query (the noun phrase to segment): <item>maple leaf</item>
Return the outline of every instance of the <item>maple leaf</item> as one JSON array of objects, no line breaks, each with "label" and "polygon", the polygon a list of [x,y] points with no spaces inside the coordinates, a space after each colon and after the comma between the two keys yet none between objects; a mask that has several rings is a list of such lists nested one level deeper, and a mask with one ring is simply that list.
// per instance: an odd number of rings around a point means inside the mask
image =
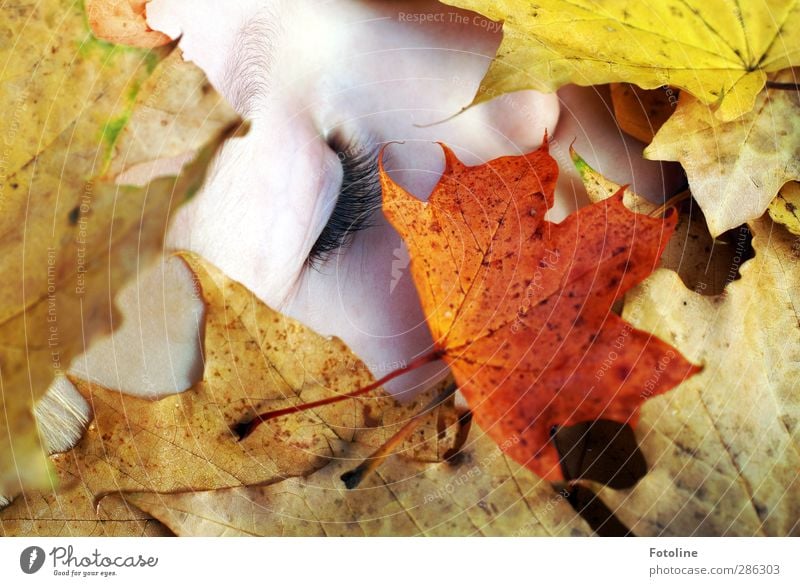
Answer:
[{"label": "maple leaf", "polygon": [[629,0],[590,2],[563,0],[538,0],[534,6],[526,0],[441,0],[446,4],[475,11],[493,20],[503,22],[503,40],[474,101],[482,102],[504,93],[525,89],[554,91],[568,82],[586,86],[614,82],[631,82],[647,90],[669,85],[688,91],[703,103],[716,105],[716,116],[729,121],[749,111],[758,93],[765,85],[766,74],[800,64],[800,37],[794,33],[800,26],[800,3],[795,0],[761,3],[733,3],[726,0],[660,0],[656,2]]},{"label": "maple leaf", "polygon": [[31,410],[34,402],[43,395],[55,376],[66,370],[72,357],[84,352],[94,336],[108,331],[114,320],[111,302],[119,288],[161,249],[165,230],[173,209],[199,189],[207,166],[219,145],[239,126],[234,116],[208,130],[209,142],[178,177],[163,177],[141,188],[117,185],[113,174],[102,175],[115,166],[116,146],[120,131],[135,112],[143,85],[170,49],[151,51],[114,46],[94,38],[87,27],[82,2],[22,2],[0,6],[0,21],[15,41],[0,45],[0,58],[6,64],[0,84],[0,106],[5,114],[0,121],[0,134],[8,147],[3,152],[0,229],[0,361],[3,419],[0,425],[0,494],[15,495],[21,485],[47,485],[49,480],[46,452],[42,450]]},{"label": "maple leaf", "polygon": [[[687,214],[682,211],[678,215],[674,234],[669,240],[661,256],[659,266],[675,270],[688,288],[706,295],[721,293],[727,283],[736,277],[743,253],[740,242],[731,242],[732,246],[723,239],[715,239],[710,235],[703,214],[690,204]],[[652,214],[662,207],[648,200],[630,189],[611,180],[592,168],[571,146],[570,155],[580,175],[590,202],[598,203],[611,197],[623,189],[623,203],[629,210],[641,214]]]},{"label": "maple leaf", "polygon": [[[360,401],[340,402],[259,428],[259,432],[240,442],[231,427],[264,407],[279,408],[333,395],[337,390],[364,385],[372,380],[368,369],[340,340],[323,337],[264,305],[254,294],[193,254],[181,254],[196,277],[200,294],[207,306],[204,340],[204,379],[186,392],[154,400],[125,395],[99,385],[72,378],[77,389],[92,407],[93,417],[87,432],[72,451],[52,456],[61,486],[48,491],[25,491],[0,513],[0,525],[3,534],[82,534],[89,528],[107,533],[144,531],[152,521],[140,515],[126,524],[118,523],[125,507],[113,498],[105,511],[106,496],[133,491],[169,492],[203,490],[275,482],[292,476],[305,475],[327,464],[333,454],[331,444],[338,441],[358,442],[371,450],[380,445],[418,409],[417,402],[402,407],[384,392]],[[419,459],[436,460],[453,445],[453,434],[446,431],[457,419],[450,404],[433,410],[406,449]]]},{"label": "maple leaf", "polygon": [[796,391],[800,382],[800,333],[797,309],[800,305],[800,258],[794,237],[765,217],[750,223],[756,256],[741,267],[741,279],[728,284],[723,295],[708,298],[688,290],[674,272],[661,269],[627,294],[623,317],[636,326],[666,339],[691,360],[705,363],[704,372],[678,386],[670,393],[645,403],[637,433],[640,448],[650,464],[650,472],[632,489],[616,491],[598,486],[598,494],[637,535],[798,535],[800,514],[800,399]]},{"label": "maple leaf", "polygon": [[[754,109],[737,120],[726,122],[718,120],[708,106],[690,96],[682,96],[675,112],[662,127],[645,151],[645,157],[650,159],[679,161],[686,172],[693,195],[703,209],[712,237],[761,216],[785,182],[800,179],[800,92],[768,89],[757,96]],[[790,69],[774,77],[776,82],[795,81],[795,73]]]},{"label": "maple leaf", "polygon": [[167,35],[151,29],[146,22],[146,5],[149,0],[86,0],[87,19],[92,30],[98,38],[114,43],[138,47],[151,48],[167,44],[172,41]]},{"label": "maple leaf", "polygon": [[[448,363],[480,426],[500,445],[514,438],[506,452],[544,478],[560,479],[557,452],[549,440],[552,427],[602,418],[634,423],[644,386],[650,382],[655,394],[664,392],[698,370],[658,338],[633,329],[610,310],[614,300],[653,270],[676,223],[675,214],[662,220],[632,213],[623,206],[621,191],[609,199],[580,210],[556,226],[543,218],[553,203],[558,168],[545,146],[524,156],[501,158],[480,166],[466,167],[444,144],[445,170],[428,202],[418,200],[393,181],[380,166],[385,215],[405,239],[412,259],[411,270],[437,350]],[[669,369],[659,368],[666,359]]]},{"label": "maple leaf", "polygon": [[[69,229],[56,231],[65,245],[57,250],[49,238],[43,238],[37,243],[44,248],[35,249],[28,241],[6,247],[21,255],[4,257],[5,265],[12,265],[17,258],[39,260],[43,269],[54,271],[39,288],[30,287],[24,304],[16,313],[6,316],[0,325],[0,335],[4,409],[15,416],[0,435],[3,494],[15,494],[20,484],[48,482],[39,476],[46,468],[43,451],[39,445],[38,431],[32,417],[32,400],[42,395],[73,357],[83,352],[90,337],[105,332],[113,321],[111,301],[116,291],[137,272],[140,263],[145,264],[160,248],[174,206],[170,196],[184,196],[198,190],[207,166],[220,143],[225,139],[224,133],[178,178],[158,179],[144,188],[122,187],[111,184],[95,184],[91,206],[91,221],[85,223],[80,219]],[[73,201],[66,201],[58,207],[72,205],[81,198],[79,192]],[[84,247],[91,251],[82,265]],[[73,240],[64,240],[63,234],[76,234]],[[73,332],[84,332],[84,338]]]},{"label": "maple leaf", "polygon": [[246,535],[273,536],[418,536],[422,535],[463,536],[480,535],[503,536],[590,536],[593,532],[568,503],[564,489],[557,490],[508,458],[481,430],[474,428],[455,462],[427,464],[397,457],[365,480],[358,490],[346,490],[339,479],[340,474],[369,453],[363,446],[339,443],[335,445],[336,459],[324,468],[306,478],[294,478],[268,486],[216,491],[161,495],[137,493],[125,495],[126,500],[157,518],[178,535],[199,536]]}]

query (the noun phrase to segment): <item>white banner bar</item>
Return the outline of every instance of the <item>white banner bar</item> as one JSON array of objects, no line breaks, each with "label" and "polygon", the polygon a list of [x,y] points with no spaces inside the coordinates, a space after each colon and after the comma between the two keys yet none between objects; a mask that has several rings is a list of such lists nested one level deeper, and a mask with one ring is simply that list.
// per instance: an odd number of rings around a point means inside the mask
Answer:
[{"label": "white banner bar", "polygon": [[505,538],[383,538],[379,539],[261,538],[246,539],[94,538],[30,538],[0,538],[0,574],[3,584],[25,585],[56,584],[108,584],[113,586],[176,583],[231,585],[254,584],[316,584],[328,586],[371,584],[381,586],[503,584],[579,583],[583,580],[607,580],[617,585],[670,584],[725,585],[800,585],[800,541],[793,538]]}]

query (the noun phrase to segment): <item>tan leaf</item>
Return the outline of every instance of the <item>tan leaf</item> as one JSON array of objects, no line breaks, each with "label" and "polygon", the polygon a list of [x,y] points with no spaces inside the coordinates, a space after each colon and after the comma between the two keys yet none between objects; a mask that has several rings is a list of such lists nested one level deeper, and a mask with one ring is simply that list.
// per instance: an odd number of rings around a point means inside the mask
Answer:
[{"label": "tan leaf", "polygon": [[[686,171],[692,193],[702,208],[713,236],[760,217],[786,181],[800,179],[800,92],[769,89],[757,95],[754,109],[737,120],[722,123],[707,105],[687,95],[682,95],[675,113],[660,130],[652,143],[644,152],[648,159],[679,161]],[[796,71],[786,70],[773,78],[778,82],[796,82]]]},{"label": "tan leaf", "polygon": [[238,119],[238,115],[212,87],[201,69],[191,62],[184,61],[181,50],[175,49],[143,83],[135,101],[130,118],[121,131],[115,143],[111,162],[107,173],[114,178],[124,171],[126,176],[119,180],[124,182],[131,171],[138,170],[140,176],[143,164],[153,163],[156,168],[161,168],[164,160],[193,154],[195,149],[206,142],[215,134]]},{"label": "tan leaf", "polygon": [[[46,174],[46,168],[55,169],[48,157],[42,157],[41,173],[33,179],[38,196],[22,214],[51,204],[51,224],[43,218],[31,218],[27,232],[6,234],[3,244],[2,273],[6,277],[3,308],[9,310],[0,322],[0,360],[4,390],[3,407],[13,425],[0,432],[0,470],[2,474],[2,494],[14,494],[22,482],[42,483],[44,453],[38,445],[38,434],[31,415],[32,400],[43,394],[55,376],[65,370],[70,359],[85,350],[87,341],[95,334],[106,332],[113,321],[111,300],[122,285],[160,250],[171,213],[181,201],[198,190],[206,168],[217,148],[228,134],[224,133],[216,138],[178,178],[161,178],[142,188],[117,186],[107,182],[86,181],[82,189],[59,194],[60,178]],[[18,291],[7,291],[8,284],[16,284]]]},{"label": "tan leaf", "polygon": [[0,47],[0,61],[4,64],[0,80],[0,109],[4,114],[0,119],[0,136],[4,138],[2,185],[4,197],[13,196],[11,184],[14,175],[30,163],[66,131],[71,132],[73,157],[65,171],[72,171],[72,166],[77,165],[76,174],[97,175],[106,162],[119,130],[129,116],[139,89],[161,59],[169,53],[169,47],[151,51],[113,45],[95,38],[87,26],[82,2],[21,0],[0,5],[0,38],[7,39]]},{"label": "tan leaf", "polygon": [[[43,492],[32,492],[21,495],[12,506],[0,513],[0,536],[84,537],[89,536],[111,537],[116,536],[172,536],[172,532],[162,523],[116,496],[108,496],[97,506],[92,495],[84,486],[79,484],[70,490],[59,494]],[[62,477],[62,481],[67,481],[67,477]],[[73,479],[75,483],[81,480]]]},{"label": "tan leaf", "polygon": [[392,536],[434,535],[451,536],[484,535],[512,536],[547,535],[587,536],[592,534],[591,529],[570,506],[564,495],[504,455],[489,437],[475,426],[464,450],[453,462],[426,464],[398,458],[389,461],[355,490],[346,490],[338,477],[368,454],[368,450],[353,444],[336,443],[335,461],[307,478],[294,478],[269,486],[177,494],[138,493],[126,495],[127,500],[156,517],[179,535],[225,536],[233,535]]},{"label": "tan leaf", "polygon": [[[39,534],[80,533],[90,519],[100,523],[109,520],[102,507],[97,516],[85,517],[97,500],[108,494],[135,491],[167,492],[211,489],[277,482],[291,476],[304,475],[327,464],[337,441],[355,441],[369,449],[377,448],[430,398],[426,393],[404,407],[382,392],[281,418],[264,425],[240,443],[230,428],[262,411],[310,401],[360,388],[372,381],[368,369],[338,338],[327,339],[267,307],[245,288],[189,252],[181,255],[196,276],[198,291],[207,305],[204,341],[205,364],[203,380],[188,391],[153,401],[125,395],[76,378],[73,382],[92,407],[94,418],[83,438],[72,451],[52,457],[64,488],[43,492],[27,491],[0,513],[4,533],[19,535],[26,531]],[[432,411],[407,448],[422,459],[438,460],[453,443],[455,415],[450,404]],[[60,511],[56,521],[53,511]]]},{"label": "tan leaf", "polygon": [[741,279],[727,285],[724,295],[705,297],[688,290],[673,271],[659,270],[627,295],[623,316],[637,327],[666,339],[691,360],[705,364],[703,372],[666,395],[652,398],[645,404],[636,434],[651,471],[632,489],[617,491],[597,486],[600,497],[636,535],[800,535],[800,417],[800,331],[797,309],[800,305],[800,252],[793,237],[766,217],[751,223],[756,256],[741,267]]},{"label": "tan leaf", "polygon": [[[0,46],[0,58],[7,65],[0,80],[0,106],[5,114],[0,120],[0,129],[5,145],[0,172],[0,275],[0,372],[3,388],[1,407],[7,415],[0,424],[0,494],[16,494],[21,485],[49,485],[46,453],[41,447],[30,409],[57,375],[66,370],[72,358],[86,350],[95,335],[109,331],[113,318],[110,301],[123,284],[161,250],[164,234],[173,209],[199,189],[207,166],[220,143],[234,128],[218,126],[206,135],[211,141],[179,178],[165,177],[142,188],[116,186],[112,176],[96,179],[115,163],[114,149],[122,129],[136,111],[141,88],[168,50],[150,51],[115,46],[96,40],[88,29],[81,3],[22,1],[0,7],[0,35],[14,41]],[[195,141],[191,150],[203,145]]]},{"label": "tan leaf", "polygon": [[86,0],[86,5],[88,21],[95,35],[99,38],[110,42],[129,46],[150,48],[164,45],[170,43],[171,39],[163,33],[150,29],[146,20],[146,5],[149,0]]}]

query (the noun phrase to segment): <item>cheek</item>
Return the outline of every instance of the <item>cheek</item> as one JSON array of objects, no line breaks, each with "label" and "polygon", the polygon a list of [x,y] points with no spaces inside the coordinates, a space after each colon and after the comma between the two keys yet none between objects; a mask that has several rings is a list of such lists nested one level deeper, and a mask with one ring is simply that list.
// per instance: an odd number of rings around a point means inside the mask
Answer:
[{"label": "cheek", "polygon": [[[307,271],[291,303],[285,310],[322,334],[339,336],[368,365],[377,379],[431,349],[432,340],[420,306],[410,271],[408,253],[398,234],[383,221],[380,225],[359,234],[346,254],[334,258],[318,271]],[[432,382],[444,371],[442,365],[430,365],[425,369],[406,375],[389,383],[386,387],[390,392],[401,393]]]}]

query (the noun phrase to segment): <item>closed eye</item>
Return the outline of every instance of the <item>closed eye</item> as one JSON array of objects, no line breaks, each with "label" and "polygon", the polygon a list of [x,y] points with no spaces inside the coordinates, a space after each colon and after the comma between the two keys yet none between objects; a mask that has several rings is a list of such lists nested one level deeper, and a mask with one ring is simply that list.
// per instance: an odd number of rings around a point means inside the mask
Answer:
[{"label": "closed eye", "polygon": [[356,233],[372,226],[372,218],[381,205],[381,192],[377,164],[378,147],[372,143],[355,141],[345,142],[338,138],[333,138],[328,145],[336,152],[341,163],[343,172],[342,184],[331,214],[325,226],[312,247],[306,262],[311,267],[318,268],[333,256],[347,249]]}]

